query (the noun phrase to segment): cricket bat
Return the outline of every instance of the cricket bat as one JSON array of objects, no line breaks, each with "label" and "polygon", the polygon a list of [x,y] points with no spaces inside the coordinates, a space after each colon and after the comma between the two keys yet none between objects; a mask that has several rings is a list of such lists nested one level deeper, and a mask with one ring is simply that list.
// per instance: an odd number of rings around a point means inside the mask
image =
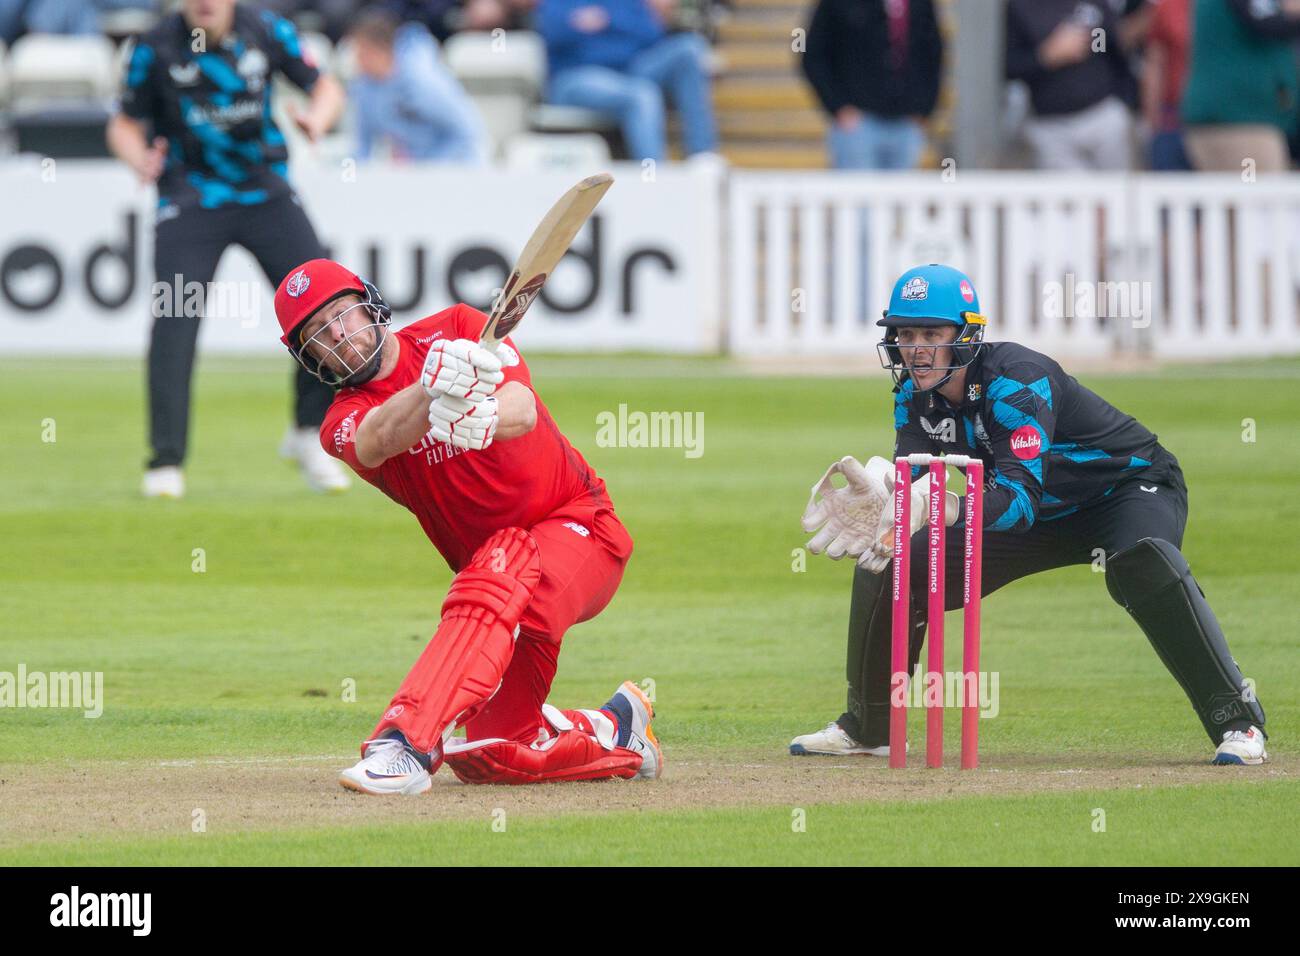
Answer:
[{"label": "cricket bat", "polygon": [[511,334],[541,290],[548,276],[568,249],[576,235],[614,181],[610,173],[601,173],[585,178],[565,193],[548,212],[537,226],[518,258],[510,276],[494,305],[480,337],[480,346],[493,348]]}]

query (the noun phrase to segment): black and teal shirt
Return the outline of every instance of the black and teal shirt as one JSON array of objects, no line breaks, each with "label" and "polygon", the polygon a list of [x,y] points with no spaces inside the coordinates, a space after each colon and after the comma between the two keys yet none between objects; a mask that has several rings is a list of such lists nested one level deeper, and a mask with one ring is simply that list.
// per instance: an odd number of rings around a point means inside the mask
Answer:
[{"label": "black and teal shirt", "polygon": [[165,168],[158,182],[160,212],[165,206],[215,208],[232,204],[257,204],[289,192],[286,140],[272,119],[271,79],[277,71],[306,92],[311,90],[320,74],[304,53],[293,25],[283,18],[238,4],[231,30],[217,45],[204,49],[180,13],[172,14],[139,39],[131,53],[122,86],[121,109],[128,116],[151,124],[154,136],[164,136],[169,143]]},{"label": "black and teal shirt", "polygon": [[[963,400],[956,408],[934,390],[917,395],[909,378],[894,392],[895,456],[917,453],[975,455],[985,463],[984,528],[993,531],[1024,532],[1040,521],[1052,521],[1102,500],[1123,482],[1140,476],[1147,481],[1165,480],[1177,464],[1152,433],[1133,417],[1123,413],[1069,375],[1054,360],[1013,342],[985,343],[974,362],[967,367]],[[914,477],[919,477],[923,469],[913,468]]]}]

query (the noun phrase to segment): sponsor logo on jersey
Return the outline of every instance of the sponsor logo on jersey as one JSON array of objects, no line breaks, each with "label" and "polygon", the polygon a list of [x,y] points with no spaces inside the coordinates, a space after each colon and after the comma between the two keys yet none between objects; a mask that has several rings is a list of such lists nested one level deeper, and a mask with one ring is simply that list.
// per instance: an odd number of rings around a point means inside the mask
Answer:
[{"label": "sponsor logo on jersey", "polygon": [[386,720],[391,720],[395,719],[402,714],[404,710],[404,706],[400,704],[390,707],[385,713],[383,719]]},{"label": "sponsor logo on jersey", "polygon": [[1013,454],[1021,460],[1030,460],[1038,457],[1041,450],[1041,438],[1039,432],[1031,426],[1026,425],[1018,428],[1012,433],[1010,440],[1010,447]]},{"label": "sponsor logo on jersey", "polygon": [[942,419],[937,425],[933,425],[922,415],[919,420],[927,434],[933,439],[941,443],[956,443],[956,430],[955,419],[951,417]]},{"label": "sponsor logo on jersey", "polygon": [[430,343],[437,339],[441,338],[443,335],[443,331],[439,330],[428,336],[415,339],[417,344],[421,344]]},{"label": "sponsor logo on jersey", "polygon": [[286,291],[289,296],[296,298],[301,296],[308,288],[310,284],[310,277],[304,272],[306,271],[301,269],[290,277],[286,285]]},{"label": "sponsor logo on jersey", "polygon": [[254,121],[260,121],[263,116],[264,106],[261,99],[244,98],[228,105],[216,105],[192,104],[185,115],[185,122],[192,127],[208,124],[216,127],[224,132],[236,126]]},{"label": "sponsor logo on jersey", "polygon": [[982,392],[982,387],[980,383],[972,383],[968,385],[967,395],[969,401],[977,401],[980,399]]},{"label": "sponsor logo on jersey", "polygon": [[169,66],[168,70],[171,80],[178,86],[193,86],[198,82],[200,75],[200,68],[197,62],[191,62],[185,65],[173,64]]},{"label": "sponsor logo on jersey", "polygon": [[237,65],[237,72],[245,81],[247,87],[250,92],[258,92],[262,89],[269,66],[267,58],[261,49],[251,48],[238,58]]},{"label": "sponsor logo on jersey", "polygon": [[590,533],[589,529],[582,525],[576,522],[569,521],[564,523],[563,527],[570,529],[584,538],[589,537]]},{"label": "sponsor logo on jersey", "polygon": [[902,299],[907,300],[925,300],[928,296],[928,281],[918,275],[911,279],[905,284],[901,294]]},{"label": "sponsor logo on jersey", "polygon": [[353,411],[346,416],[334,433],[333,439],[337,453],[342,454],[344,445],[354,441],[355,431],[355,421],[358,411]]}]

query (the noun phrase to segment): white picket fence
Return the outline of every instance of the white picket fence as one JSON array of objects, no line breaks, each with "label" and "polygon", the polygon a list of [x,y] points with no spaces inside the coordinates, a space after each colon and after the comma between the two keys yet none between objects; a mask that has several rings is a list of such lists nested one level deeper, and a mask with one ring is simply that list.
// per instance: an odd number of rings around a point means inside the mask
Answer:
[{"label": "white picket fence", "polygon": [[880,338],[879,319],[896,276],[918,263],[946,261],[971,275],[993,340],[1013,340],[1063,357],[1098,359],[1128,354],[1187,360],[1300,353],[1300,176],[1267,177],[1251,183],[1234,176],[1139,174],[964,173],[947,182],[938,174],[875,174],[831,172],[751,173],[736,171],[728,184],[727,350],[738,355],[852,355],[871,352]]}]

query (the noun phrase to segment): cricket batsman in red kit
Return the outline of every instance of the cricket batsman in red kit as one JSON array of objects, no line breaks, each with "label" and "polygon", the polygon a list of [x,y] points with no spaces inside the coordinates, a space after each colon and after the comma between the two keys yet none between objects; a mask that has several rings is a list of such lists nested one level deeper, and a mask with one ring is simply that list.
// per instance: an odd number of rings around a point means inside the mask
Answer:
[{"label": "cricket batsman in red kit", "polygon": [[[601,709],[561,711],[546,703],[565,631],[599,613],[613,597],[633,548],[630,536],[617,517],[603,482],[560,431],[532,385],[529,369],[508,337],[495,351],[478,345],[487,316],[461,303],[391,333],[389,308],[375,287],[336,262],[316,258],[289,272],[276,291],[275,306],[286,346],[302,365],[337,391],[319,432],[324,449],[416,516],[427,536],[455,572],[436,630],[362,748],[362,760],[340,774],[343,787],[370,794],[423,793],[444,760],[464,783],[515,783],[660,776],[664,759],[651,727],[652,704],[635,684],[627,680]],[[460,725],[467,731],[464,741],[451,736]]]}]

